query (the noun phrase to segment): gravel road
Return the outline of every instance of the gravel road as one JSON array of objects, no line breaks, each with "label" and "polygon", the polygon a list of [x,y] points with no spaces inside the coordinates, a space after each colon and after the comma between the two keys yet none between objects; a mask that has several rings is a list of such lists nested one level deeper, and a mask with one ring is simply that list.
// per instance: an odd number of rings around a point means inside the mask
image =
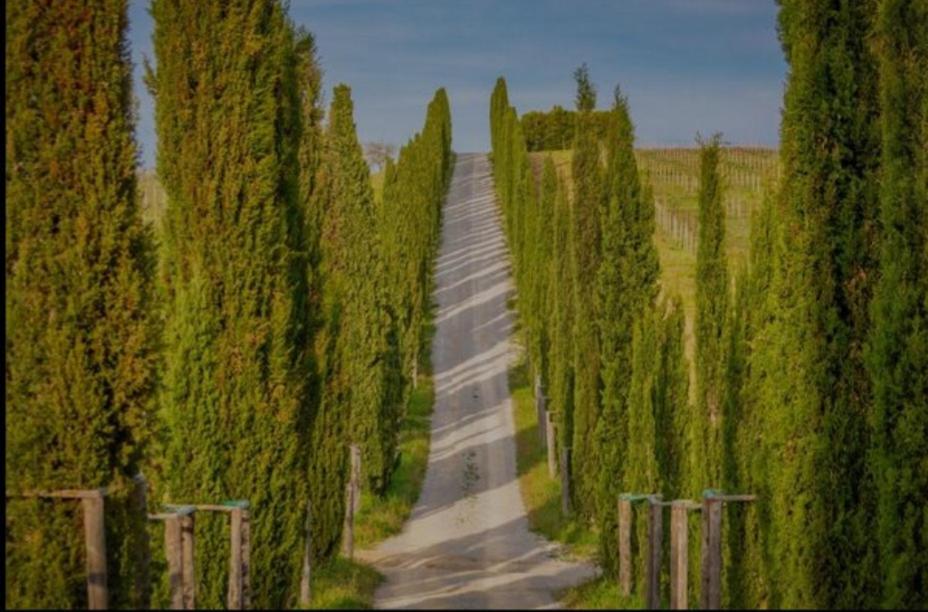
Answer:
[{"label": "gravel road", "polygon": [[506,372],[512,355],[511,335],[513,319],[505,304],[512,289],[507,251],[487,156],[459,153],[445,206],[435,296],[439,306],[432,355],[436,392],[428,470],[421,495],[402,533],[359,555],[387,577],[375,595],[377,608],[533,608],[556,607],[553,592],[593,577],[593,566],[559,559],[559,547],[530,531],[517,480],[513,417]]}]

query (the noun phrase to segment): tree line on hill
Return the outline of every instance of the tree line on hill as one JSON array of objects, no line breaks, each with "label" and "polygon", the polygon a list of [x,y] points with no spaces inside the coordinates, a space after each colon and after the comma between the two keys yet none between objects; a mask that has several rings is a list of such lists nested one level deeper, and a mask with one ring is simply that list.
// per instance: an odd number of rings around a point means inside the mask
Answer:
[{"label": "tree line on hill", "polygon": [[[154,66],[146,66],[146,82],[156,103],[157,171],[168,201],[158,236],[140,218],[136,180],[137,155],[125,0],[41,3],[16,0],[7,7],[6,475],[8,491],[110,487],[105,509],[111,607],[144,607],[164,602],[166,575],[144,515],[131,507],[132,477],[143,472],[153,512],[164,503],[211,503],[244,498],[252,504],[251,599],[256,607],[295,606],[302,562],[308,501],[312,509],[312,555],[316,562],[334,555],[341,534],[349,443],[361,446],[364,489],[383,494],[397,462],[397,438],[422,355],[442,199],[451,169],[451,118],[447,94],[440,88],[429,105],[424,126],[388,165],[382,202],[375,199],[355,127],[350,88],[335,86],[327,117],[322,108],[322,75],[312,34],[292,24],[279,0],[216,0],[188,3],[152,0]],[[15,497],[7,502],[6,603],[8,607],[72,607],[86,605],[81,527],[76,505]],[[222,522],[205,517],[197,520],[197,602],[210,608],[224,605],[228,547]]]},{"label": "tree line on hill", "polygon": [[[529,152],[571,149],[573,142],[579,113],[564,108],[559,105],[554,105],[550,111],[531,111],[524,113],[520,119],[527,148]],[[597,134],[601,137],[605,136],[609,119],[608,112],[592,110],[590,120],[594,123]]]},{"label": "tree line on hill", "polygon": [[780,37],[789,67],[781,132],[782,179],[752,220],[750,261],[744,269],[728,270],[718,136],[701,142],[693,381],[684,351],[684,319],[679,299],[661,287],[654,241],[654,206],[647,178],[636,169],[628,104],[617,89],[602,138],[593,117],[596,95],[585,66],[578,69],[571,189],[547,157],[539,177],[533,176],[525,125],[508,102],[505,80],[498,79],[490,104],[493,169],[513,262],[527,352],[534,372],[541,378],[558,426],[558,446],[569,446],[572,504],[578,516],[599,526],[602,562],[608,574],[615,572],[616,499],[619,493],[661,493],[664,498],[699,498],[706,488],[759,495],[756,503],[726,511],[724,603],[734,607],[924,607],[928,580],[928,236],[928,3],[919,0],[840,3],[782,0],[779,18]]}]

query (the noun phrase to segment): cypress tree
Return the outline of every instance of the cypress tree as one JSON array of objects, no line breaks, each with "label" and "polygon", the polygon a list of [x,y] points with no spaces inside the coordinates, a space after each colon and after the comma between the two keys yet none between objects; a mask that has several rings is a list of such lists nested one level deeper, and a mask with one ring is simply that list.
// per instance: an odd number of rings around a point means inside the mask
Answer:
[{"label": "cypress tree", "polygon": [[615,569],[616,498],[624,490],[633,490],[631,483],[648,480],[632,473],[642,468],[626,454],[626,444],[631,442],[628,427],[628,395],[632,369],[627,366],[632,362],[632,334],[634,323],[652,306],[657,293],[659,264],[652,237],[654,231],[653,204],[649,191],[642,187],[634,154],[634,135],[627,102],[617,88],[606,144],[610,156],[606,175],[609,203],[602,220],[602,258],[595,280],[594,305],[602,368],[602,412],[596,430],[598,465],[597,513],[601,537],[601,560],[610,571]]},{"label": "cypress tree", "polygon": [[320,279],[323,286],[323,318],[325,325],[321,342],[324,383],[322,410],[339,412],[339,418],[348,422],[344,434],[346,438],[328,433],[326,437],[340,440],[340,449],[331,452],[346,454],[348,442],[359,443],[362,451],[362,468],[366,486],[376,493],[384,489],[393,463],[398,425],[401,414],[395,344],[390,337],[393,324],[383,274],[384,266],[380,236],[371,230],[376,220],[369,171],[356,135],[350,89],[345,85],[337,85],[334,90],[328,122],[319,184],[322,227]]},{"label": "cypress tree", "polygon": [[780,15],[780,35],[790,68],[783,113],[781,160],[783,168],[780,218],[785,227],[773,273],[769,317],[754,343],[750,376],[757,381],[766,462],[755,473],[756,490],[769,500],[765,561],[770,606],[851,607],[871,604],[866,594],[878,591],[867,522],[874,502],[866,469],[868,380],[862,357],[868,326],[868,309],[874,276],[874,222],[879,148],[875,64],[869,44],[874,28],[875,2],[837,3],[783,0]]},{"label": "cypress tree", "polygon": [[592,442],[599,411],[600,394],[599,373],[599,354],[594,311],[589,295],[593,291],[600,262],[601,218],[605,207],[599,141],[595,132],[592,109],[595,105],[595,91],[589,81],[588,71],[584,65],[576,71],[578,113],[576,138],[572,164],[573,186],[573,210],[570,239],[574,305],[573,329],[574,371],[575,381],[573,407],[572,475],[575,486],[573,490],[574,506],[586,517],[594,516],[599,470],[599,461]]},{"label": "cypress tree", "polygon": [[[164,271],[167,364],[162,402],[168,429],[161,496],[164,501],[202,503],[245,498],[252,504],[251,599],[259,608],[292,605],[300,575],[306,506],[311,386],[307,261],[304,212],[298,187],[301,117],[294,32],[279,3],[272,0],[182,3],[155,0],[152,5],[157,70],[149,70],[148,81],[154,95],[158,146],[158,169],[168,200],[164,231]],[[227,569],[223,563],[197,563],[198,602],[218,608],[225,599]],[[228,545],[221,518],[198,520],[198,556],[203,559],[223,559]]]},{"label": "cypress tree", "polygon": [[[132,480],[145,463],[154,428],[152,399],[155,382],[156,336],[153,315],[153,253],[137,202],[132,114],[131,67],[125,35],[128,22],[124,0],[40,3],[17,0],[7,4],[6,91],[6,463],[7,491],[113,487],[105,502],[109,605],[115,607],[145,607],[149,604],[146,566],[145,510],[131,504]],[[13,608],[66,608],[87,606],[81,504],[70,500],[7,499],[5,606]]]},{"label": "cypress tree", "polygon": [[552,243],[552,251],[555,255],[552,259],[549,272],[550,276],[549,288],[552,295],[553,327],[551,331],[551,373],[548,391],[552,409],[556,415],[559,447],[569,446],[572,440],[573,392],[574,381],[573,352],[574,282],[571,261],[572,245],[571,241],[572,211],[566,181],[559,177],[552,161],[549,156],[545,164],[553,171],[555,196]]},{"label": "cypress tree", "polygon": [[722,463],[723,397],[725,354],[725,324],[728,313],[728,280],[725,245],[725,221],[719,165],[720,157],[720,136],[716,135],[702,145],[700,153],[699,230],[696,270],[695,354],[697,395],[691,437],[695,445],[690,451],[692,464],[685,486],[688,495],[698,496],[704,488],[721,488]]},{"label": "cypress tree", "polygon": [[883,233],[880,254],[880,278],[876,285],[872,307],[872,326],[866,361],[873,381],[873,403],[870,421],[873,436],[869,464],[876,486],[876,538],[879,543],[880,577],[882,584],[881,605],[888,608],[923,608],[928,584],[928,469],[928,238],[928,38],[928,2],[882,1],[878,20],[882,147],[882,169],[880,199],[880,218]]}]

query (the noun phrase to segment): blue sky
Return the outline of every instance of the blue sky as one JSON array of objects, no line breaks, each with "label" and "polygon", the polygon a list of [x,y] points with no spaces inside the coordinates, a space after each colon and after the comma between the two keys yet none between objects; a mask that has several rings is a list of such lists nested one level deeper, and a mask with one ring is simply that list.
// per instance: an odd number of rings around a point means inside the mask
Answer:
[{"label": "blue sky", "polygon": [[[607,107],[617,82],[629,99],[640,145],[692,145],[696,133],[723,132],[727,142],[745,144],[777,145],[785,65],[776,35],[776,5],[771,0],[352,0],[290,0],[290,17],[315,33],[328,93],[340,81],[352,86],[360,140],[383,140],[401,145],[422,125],[426,104],[438,86],[449,90],[454,128],[453,147],[458,151],[488,150],[488,100],[497,75],[507,79],[510,101],[520,113],[557,104],[573,108],[573,69],[586,61],[599,91],[599,107]],[[130,0],[130,33],[139,102],[139,137],[144,167],[154,164],[155,139],[151,101],[141,82],[142,55],[152,58],[151,19],[147,12],[148,0]]]}]

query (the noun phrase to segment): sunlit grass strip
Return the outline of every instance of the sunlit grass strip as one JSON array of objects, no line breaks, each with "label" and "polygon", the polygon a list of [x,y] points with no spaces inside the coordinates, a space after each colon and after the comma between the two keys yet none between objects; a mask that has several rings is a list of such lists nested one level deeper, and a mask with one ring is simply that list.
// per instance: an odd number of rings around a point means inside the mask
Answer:
[{"label": "sunlit grass strip", "polygon": [[560,483],[549,476],[546,463],[546,452],[539,439],[533,393],[529,379],[527,365],[523,356],[509,371],[509,385],[514,407],[514,418],[516,431],[517,467],[521,493],[528,517],[530,528],[551,540],[564,544],[569,555],[574,557],[595,560],[597,545],[597,534],[592,528],[562,514],[560,506]]}]

